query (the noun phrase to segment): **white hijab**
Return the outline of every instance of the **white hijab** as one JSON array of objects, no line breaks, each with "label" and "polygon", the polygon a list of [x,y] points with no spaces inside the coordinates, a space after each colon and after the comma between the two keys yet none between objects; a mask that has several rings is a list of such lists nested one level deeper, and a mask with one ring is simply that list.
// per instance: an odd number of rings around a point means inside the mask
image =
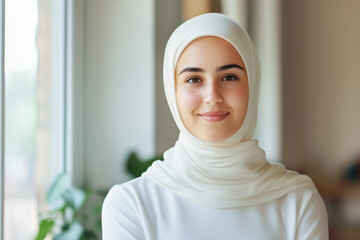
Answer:
[{"label": "white hijab", "polygon": [[[257,106],[260,82],[260,68],[258,58],[251,40],[243,28],[228,17],[217,13],[209,13],[192,18],[181,25],[175,30],[168,41],[165,52],[163,73],[165,92],[171,112],[180,131],[180,135],[175,145],[164,153],[164,161],[157,161],[143,174],[180,197],[202,206],[214,208],[226,208],[255,205],[274,200],[298,188],[313,184],[309,177],[287,170],[281,164],[270,164],[266,159],[265,153],[258,145],[257,140],[251,139],[255,128],[257,117]],[[243,125],[234,135],[222,142],[210,143],[193,136],[186,128],[181,119],[176,102],[175,83],[175,67],[182,52],[189,43],[202,36],[216,36],[226,40],[234,46],[244,60],[249,82],[249,99],[247,113]]]}]

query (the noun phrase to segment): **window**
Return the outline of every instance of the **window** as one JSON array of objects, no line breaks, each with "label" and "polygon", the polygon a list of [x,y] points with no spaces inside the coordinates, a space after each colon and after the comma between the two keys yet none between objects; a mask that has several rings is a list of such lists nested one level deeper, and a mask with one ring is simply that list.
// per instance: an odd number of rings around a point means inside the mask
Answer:
[{"label": "window", "polygon": [[32,239],[36,234],[38,226],[38,213],[46,209],[45,195],[50,183],[59,172],[65,171],[66,107],[66,49],[67,45],[66,24],[66,1],[30,0],[5,0],[5,38],[4,45],[5,55],[4,59],[5,85],[5,109],[4,114],[5,124],[4,159],[5,163],[4,174],[4,239]]}]

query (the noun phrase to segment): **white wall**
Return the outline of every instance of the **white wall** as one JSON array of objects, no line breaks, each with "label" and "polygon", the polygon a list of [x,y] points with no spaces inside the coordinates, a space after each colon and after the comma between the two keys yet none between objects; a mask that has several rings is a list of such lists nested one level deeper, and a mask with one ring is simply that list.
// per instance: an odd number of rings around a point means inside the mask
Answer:
[{"label": "white wall", "polygon": [[156,133],[156,152],[162,155],[164,151],[173,146],[178,137],[179,131],[173,119],[166,100],[163,85],[163,58],[166,44],[171,34],[175,29],[175,28],[181,24],[181,0],[155,0],[155,50],[156,64],[155,68],[156,88],[156,121],[155,125]]},{"label": "white wall", "polygon": [[261,82],[259,100],[257,126],[254,135],[259,141],[259,146],[264,149],[268,160],[272,162],[283,162],[282,149],[283,142],[282,135],[282,102],[281,63],[281,30],[279,0],[253,0],[249,3],[251,8],[249,26],[250,34],[253,39],[259,56],[261,67]]},{"label": "white wall", "polygon": [[155,151],[155,137],[154,128],[155,124],[154,55],[154,0],[130,0],[126,1],[110,0],[87,0],[85,4],[85,40],[84,67],[85,71],[84,78],[85,91],[84,95],[85,115],[84,144],[85,182],[94,187],[102,187],[107,188],[112,185],[125,181],[128,177],[124,169],[124,160],[130,150],[137,150],[142,156],[152,156]]},{"label": "white wall", "polygon": [[283,1],[283,52],[284,66],[283,70],[284,78],[283,85],[284,103],[284,154],[287,165],[310,172],[315,172],[315,175],[327,175],[327,179],[342,174],[356,156],[360,156],[360,88],[359,73],[360,51],[360,29],[358,25],[360,21],[360,1],[321,0],[317,1],[305,0],[307,1]]},{"label": "white wall", "polygon": [[248,0],[221,0],[221,12],[226,15],[237,21],[244,29],[248,30],[248,25],[249,11],[248,13],[249,5]]}]

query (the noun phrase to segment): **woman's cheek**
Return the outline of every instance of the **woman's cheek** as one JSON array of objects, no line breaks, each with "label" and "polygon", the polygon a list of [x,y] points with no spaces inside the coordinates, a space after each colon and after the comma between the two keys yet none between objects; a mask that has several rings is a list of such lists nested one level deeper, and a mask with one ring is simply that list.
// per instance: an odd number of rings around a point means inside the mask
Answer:
[{"label": "woman's cheek", "polygon": [[240,85],[236,88],[232,89],[227,92],[227,96],[232,99],[233,99],[238,102],[239,101],[243,102],[247,102],[248,100],[249,95],[248,86],[244,84],[245,85]]},{"label": "woman's cheek", "polygon": [[183,105],[183,109],[187,109],[189,113],[190,112],[193,113],[199,106],[201,102],[201,98],[197,91],[195,91],[192,89],[183,89],[180,94],[181,94],[181,97],[177,98],[181,101],[181,105]]}]

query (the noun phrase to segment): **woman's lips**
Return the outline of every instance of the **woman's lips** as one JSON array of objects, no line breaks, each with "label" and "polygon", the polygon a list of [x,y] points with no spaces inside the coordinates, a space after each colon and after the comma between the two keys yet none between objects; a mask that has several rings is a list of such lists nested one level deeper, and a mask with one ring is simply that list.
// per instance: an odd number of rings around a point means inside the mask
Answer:
[{"label": "woman's lips", "polygon": [[231,112],[217,111],[215,112],[209,112],[198,114],[201,117],[205,120],[211,122],[218,122],[223,120],[223,119],[227,117],[227,115]]}]

